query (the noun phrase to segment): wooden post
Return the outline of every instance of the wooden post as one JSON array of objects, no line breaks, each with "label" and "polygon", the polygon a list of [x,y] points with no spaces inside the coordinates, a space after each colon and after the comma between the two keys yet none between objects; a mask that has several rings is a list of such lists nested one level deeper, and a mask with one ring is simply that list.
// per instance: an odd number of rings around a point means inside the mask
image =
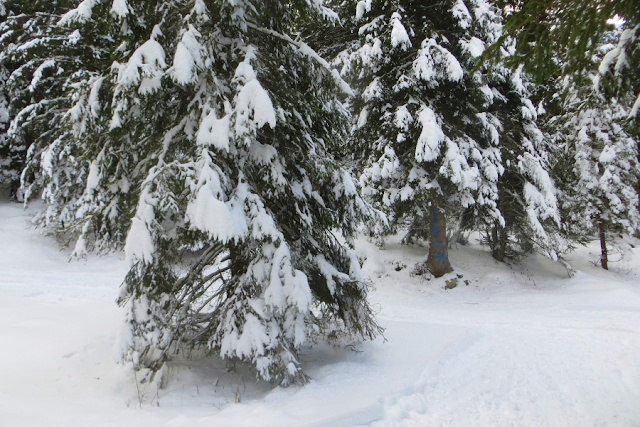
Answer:
[{"label": "wooden post", "polygon": [[447,273],[453,271],[448,258],[448,244],[445,214],[437,206],[433,206],[430,210],[431,223],[430,236],[430,245],[427,264],[432,274],[436,277],[440,277]]}]

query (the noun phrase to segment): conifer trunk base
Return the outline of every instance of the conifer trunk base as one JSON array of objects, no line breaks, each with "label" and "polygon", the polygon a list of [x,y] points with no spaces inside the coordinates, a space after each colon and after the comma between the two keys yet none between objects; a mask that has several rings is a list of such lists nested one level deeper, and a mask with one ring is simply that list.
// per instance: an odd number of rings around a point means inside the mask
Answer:
[{"label": "conifer trunk base", "polygon": [[606,244],[606,237],[605,233],[604,224],[600,221],[599,228],[599,232],[601,251],[601,265],[603,269],[608,270],[608,252]]},{"label": "conifer trunk base", "polygon": [[492,254],[493,258],[500,262],[504,262],[506,254],[507,246],[507,232],[505,228],[498,229],[498,226],[494,226],[492,230]]},{"label": "conifer trunk base", "polygon": [[453,271],[448,258],[448,244],[445,214],[435,206],[430,209],[430,244],[427,265],[432,274],[436,277],[440,277],[448,273]]}]

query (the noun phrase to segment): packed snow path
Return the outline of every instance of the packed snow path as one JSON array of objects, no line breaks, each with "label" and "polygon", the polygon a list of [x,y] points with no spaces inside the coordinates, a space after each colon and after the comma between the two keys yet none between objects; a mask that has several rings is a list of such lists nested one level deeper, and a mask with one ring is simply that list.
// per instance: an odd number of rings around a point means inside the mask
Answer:
[{"label": "packed snow path", "polygon": [[[494,262],[479,246],[462,246],[450,252],[455,274],[433,281],[409,273],[425,255],[425,249],[390,244],[382,251],[362,240],[357,250],[376,288],[371,297],[380,308],[379,319],[386,328],[386,342],[319,345],[304,350],[305,368],[314,380],[304,388],[275,388],[254,379],[244,366],[191,354],[172,364],[165,386],[159,390],[149,383],[136,386],[132,370],[115,364],[111,355],[123,314],[113,302],[126,269],[122,254],[67,263],[68,253],[58,249],[54,241],[29,227],[29,214],[20,205],[5,203],[0,205],[0,426],[29,426],[275,426],[640,426],[640,249],[632,249],[626,260],[606,272],[588,262],[597,258],[597,246],[582,248],[570,260],[579,273],[570,280],[561,266],[535,256],[522,265],[510,266]],[[455,289],[444,290],[445,281],[462,274]]]}]

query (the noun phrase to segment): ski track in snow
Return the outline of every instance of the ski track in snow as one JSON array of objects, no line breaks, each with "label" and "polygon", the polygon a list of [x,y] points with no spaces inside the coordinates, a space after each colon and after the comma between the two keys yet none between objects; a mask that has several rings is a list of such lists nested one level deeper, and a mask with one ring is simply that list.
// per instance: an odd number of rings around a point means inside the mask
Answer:
[{"label": "ski track in snow", "polygon": [[[383,251],[364,241],[357,243],[359,256],[366,259],[363,269],[376,286],[370,297],[380,311],[378,318],[386,330],[384,339],[362,343],[321,344],[303,349],[300,356],[313,381],[305,387],[273,388],[267,383],[257,382],[246,366],[188,353],[172,364],[164,388],[142,383],[138,394],[131,369],[113,363],[113,346],[123,314],[114,302],[126,269],[123,253],[68,262],[68,252],[59,250],[54,241],[29,226],[29,213],[16,204],[2,203],[0,207],[0,404],[0,426],[200,426],[372,426],[640,426],[640,249],[633,249],[629,259],[606,272],[588,263],[597,257],[597,244],[579,250],[569,258],[579,274],[569,280],[563,267],[535,255],[522,264],[511,266],[497,263],[476,245],[456,248],[450,254],[456,272],[436,281],[411,276],[410,271],[426,255],[426,249],[389,244]],[[457,288],[446,291],[443,283],[461,273]]]}]

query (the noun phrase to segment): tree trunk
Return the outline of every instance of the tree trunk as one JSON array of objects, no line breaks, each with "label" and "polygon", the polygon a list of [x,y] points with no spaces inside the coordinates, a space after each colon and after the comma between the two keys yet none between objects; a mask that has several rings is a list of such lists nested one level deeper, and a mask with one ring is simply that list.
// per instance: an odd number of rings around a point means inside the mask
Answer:
[{"label": "tree trunk", "polygon": [[503,262],[505,258],[507,247],[507,233],[506,228],[499,228],[497,225],[492,228],[492,240],[491,245],[493,258],[498,261]]},{"label": "tree trunk", "polygon": [[433,205],[430,211],[430,245],[427,264],[432,274],[436,277],[440,277],[447,273],[453,271],[448,258],[448,244],[445,213]]},{"label": "tree trunk", "polygon": [[601,250],[601,265],[603,269],[608,270],[608,253],[606,243],[606,237],[604,223],[600,220],[599,227],[600,240]]},{"label": "tree trunk", "polygon": [[498,252],[497,247],[498,249],[498,230],[496,226],[493,226],[491,230],[491,244],[490,244],[492,255],[496,260],[501,261],[503,260],[499,259]]}]

